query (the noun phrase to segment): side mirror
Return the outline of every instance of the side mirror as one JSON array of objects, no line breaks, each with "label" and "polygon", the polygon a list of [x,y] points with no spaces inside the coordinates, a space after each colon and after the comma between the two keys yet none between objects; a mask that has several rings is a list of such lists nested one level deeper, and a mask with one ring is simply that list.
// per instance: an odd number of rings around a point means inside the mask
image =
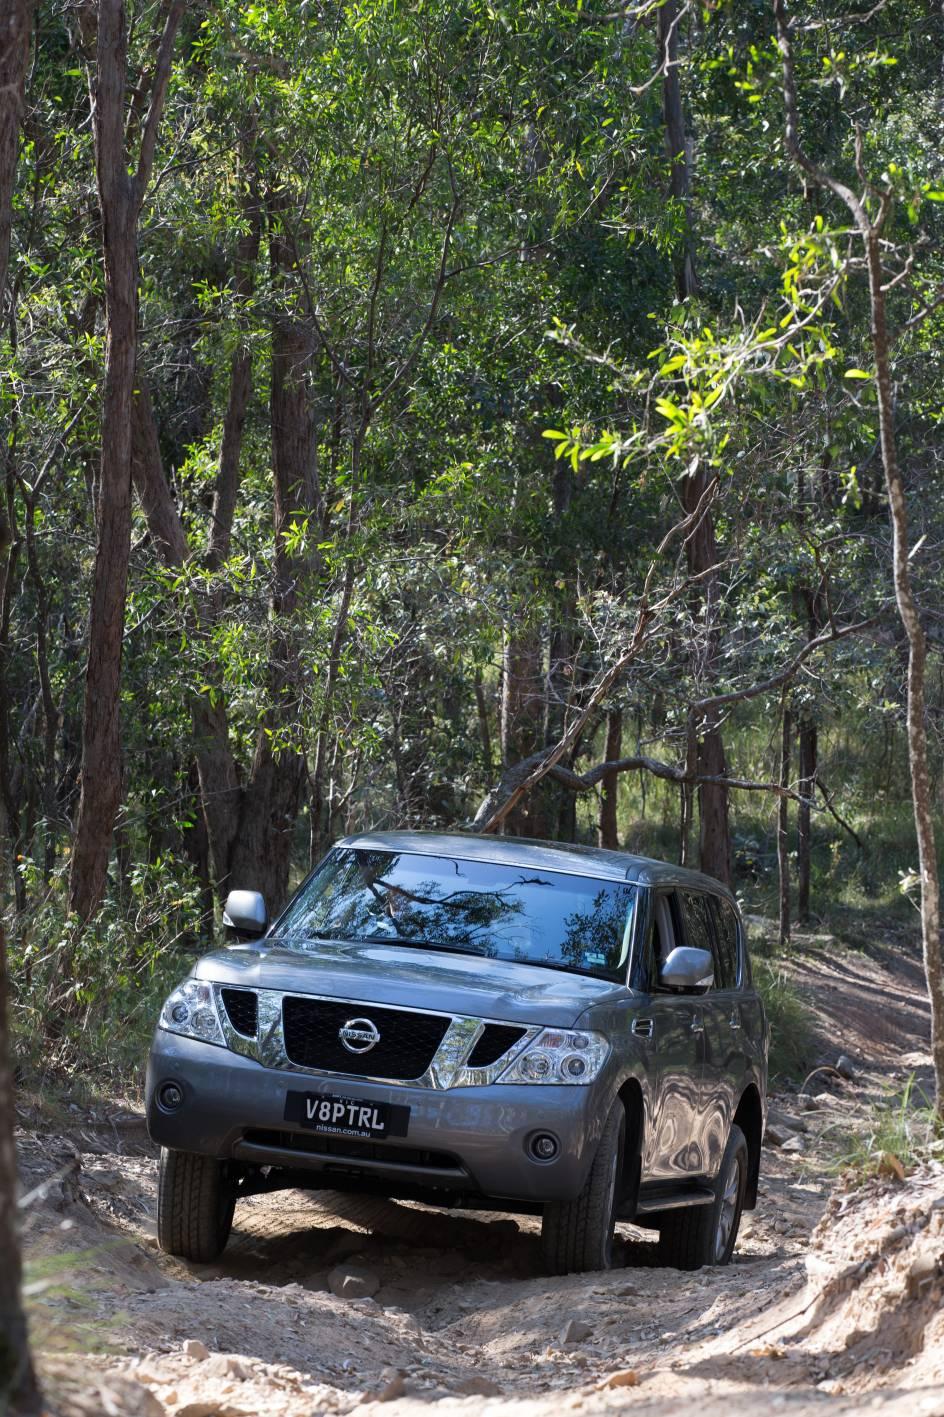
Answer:
[{"label": "side mirror", "polygon": [[229,892],[223,910],[223,925],[239,938],[257,938],[264,933],[268,925],[268,915],[264,898],[259,892],[247,890],[234,890]]},{"label": "side mirror", "polygon": [[714,967],[713,958],[710,952],[702,949],[690,947],[676,947],[670,953],[660,970],[659,982],[664,987],[688,992],[711,987],[714,981]]}]

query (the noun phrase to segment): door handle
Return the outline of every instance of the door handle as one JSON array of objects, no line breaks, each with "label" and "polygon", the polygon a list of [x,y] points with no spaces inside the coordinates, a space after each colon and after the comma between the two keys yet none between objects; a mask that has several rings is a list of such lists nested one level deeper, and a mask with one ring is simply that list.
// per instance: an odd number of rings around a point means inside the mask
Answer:
[{"label": "door handle", "polygon": [[739,1011],[735,1010],[731,1015],[729,1019],[729,1024],[732,1030],[740,1030],[742,1027],[742,1023]]},{"label": "door handle", "polygon": [[694,1033],[699,1034],[704,1032],[704,1021],[700,1016],[696,1015],[692,1017],[691,1030]]},{"label": "door handle", "polygon": [[654,1027],[654,1022],[652,1018],[646,1017],[638,1017],[633,1019],[631,1026],[631,1032],[635,1035],[640,1037],[649,1038],[653,1037]]}]

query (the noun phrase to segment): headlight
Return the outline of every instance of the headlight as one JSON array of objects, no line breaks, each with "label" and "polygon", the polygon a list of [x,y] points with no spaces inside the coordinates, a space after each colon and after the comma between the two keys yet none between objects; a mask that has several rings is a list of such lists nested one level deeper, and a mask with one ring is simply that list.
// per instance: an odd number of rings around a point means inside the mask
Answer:
[{"label": "headlight", "polygon": [[496,1081],[504,1083],[586,1084],[592,1082],[599,1074],[610,1051],[610,1044],[604,1036],[591,1032],[544,1029]]},{"label": "headlight", "polygon": [[160,1014],[159,1027],[168,1031],[222,1046],[225,1042],[216,1009],[212,985],[193,979],[186,979],[167,999]]}]

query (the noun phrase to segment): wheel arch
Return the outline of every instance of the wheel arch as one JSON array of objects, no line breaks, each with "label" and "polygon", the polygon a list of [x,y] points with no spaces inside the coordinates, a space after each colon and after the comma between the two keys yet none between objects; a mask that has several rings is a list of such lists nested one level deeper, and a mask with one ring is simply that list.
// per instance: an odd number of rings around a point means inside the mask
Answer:
[{"label": "wheel arch", "polygon": [[622,1084],[617,1095],[623,1106],[626,1120],[625,1127],[622,1168],[619,1185],[619,1193],[622,1203],[620,1208],[624,1215],[629,1211],[634,1213],[641,1176],[645,1118],[645,1104],[642,1086],[637,1078],[631,1077]]},{"label": "wheel arch", "polygon": [[739,1126],[747,1141],[749,1157],[749,1168],[744,1203],[744,1209],[755,1209],[757,1204],[763,1125],[763,1111],[759,1092],[755,1084],[751,1083],[744,1090],[733,1118],[733,1124]]}]

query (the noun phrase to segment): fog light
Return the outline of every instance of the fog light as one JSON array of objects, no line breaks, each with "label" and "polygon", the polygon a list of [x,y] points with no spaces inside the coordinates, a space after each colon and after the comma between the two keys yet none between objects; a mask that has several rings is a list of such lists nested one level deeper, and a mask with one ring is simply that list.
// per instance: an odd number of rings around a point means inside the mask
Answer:
[{"label": "fog light", "polygon": [[537,1133],[530,1140],[530,1150],[534,1159],[545,1162],[552,1160],[559,1154],[559,1143],[556,1137],[548,1133]]},{"label": "fog light", "polygon": [[173,1111],[180,1107],[184,1099],[182,1088],[174,1082],[168,1082],[163,1084],[159,1090],[158,1097],[159,1104],[166,1110]]}]

